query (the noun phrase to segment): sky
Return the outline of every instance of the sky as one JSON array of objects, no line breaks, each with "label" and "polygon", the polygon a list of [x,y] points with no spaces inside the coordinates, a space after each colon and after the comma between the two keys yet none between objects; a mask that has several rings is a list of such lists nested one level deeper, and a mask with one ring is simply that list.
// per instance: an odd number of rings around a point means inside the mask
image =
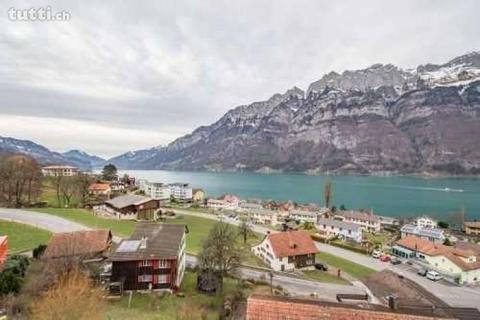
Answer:
[{"label": "sky", "polygon": [[[457,56],[480,49],[480,1],[425,1],[302,1],[265,0],[247,1],[182,1],[108,1],[21,1],[1,0],[0,5],[0,135],[32,140],[56,151],[79,149],[108,158],[127,151],[164,145],[202,125],[209,125],[236,106],[267,99],[275,93],[282,93],[295,85],[303,89],[329,72],[364,68],[376,63],[392,63],[406,69],[425,63],[443,63]],[[48,8],[52,13],[66,11],[71,19],[63,21],[14,20],[10,14],[11,10]]]}]

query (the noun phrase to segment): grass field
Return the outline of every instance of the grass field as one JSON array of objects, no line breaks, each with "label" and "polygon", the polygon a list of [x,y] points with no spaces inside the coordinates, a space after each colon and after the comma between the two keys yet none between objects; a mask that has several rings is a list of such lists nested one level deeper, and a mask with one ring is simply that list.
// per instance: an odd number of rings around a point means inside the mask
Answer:
[{"label": "grass field", "polygon": [[[42,208],[33,209],[33,211],[55,215],[93,228],[107,229],[111,229],[114,234],[125,238],[131,235],[135,227],[136,222],[134,221],[107,219],[93,215],[91,211],[80,209],[43,208]],[[181,224],[187,224],[189,231],[187,235],[187,245],[186,249],[188,253],[197,254],[200,250],[202,246],[203,240],[207,237],[210,230],[216,222],[215,220],[192,216],[184,215],[174,219],[166,219],[164,223]],[[250,253],[250,245],[261,240],[260,235],[254,235],[248,237],[247,245],[244,245],[239,236],[238,242],[244,255],[244,262],[247,264],[260,267],[264,266],[262,261]]]},{"label": "grass field", "polygon": [[321,282],[327,282],[341,284],[347,285],[345,284],[351,284],[346,280],[333,275],[326,272],[316,270],[312,270],[310,271],[303,271],[303,274],[304,272],[306,278],[309,279]]},{"label": "grass field", "polygon": [[[219,309],[222,302],[222,298],[216,295],[208,295],[197,292],[196,287],[196,274],[187,270],[182,283],[181,291],[186,297],[179,297],[174,295],[168,294],[162,297],[146,294],[134,294],[131,303],[130,308],[128,308],[128,296],[124,296],[121,300],[109,303],[108,310],[105,319],[130,319],[135,320],[139,319],[146,320],[160,319],[164,320],[187,319],[203,319],[202,314],[207,319],[218,319],[219,315]],[[224,294],[228,295],[234,292],[237,286],[237,280],[229,278],[224,279]],[[244,293],[258,292],[267,293],[270,289],[266,286],[255,286],[251,289],[246,289]]]},{"label": "grass field", "polygon": [[136,222],[132,221],[120,220],[108,219],[93,215],[94,214],[90,211],[82,209],[73,209],[51,208],[36,208],[31,210],[33,211],[45,213],[61,217],[78,223],[84,225],[94,228],[103,229],[111,229],[113,233],[121,237],[126,237],[130,236],[134,229]]},{"label": "grass field", "polygon": [[32,249],[36,247],[41,244],[47,244],[52,234],[48,231],[31,226],[23,224],[12,222],[4,221],[0,220],[0,235],[8,235],[9,251],[10,254],[24,251]]},{"label": "grass field", "polygon": [[362,280],[366,278],[372,274],[376,272],[376,271],[372,269],[358,264],[353,262],[331,254],[323,252],[321,252],[316,255],[316,260],[327,263],[330,266],[341,269],[342,271],[347,273],[354,278],[359,279],[357,280]]}]

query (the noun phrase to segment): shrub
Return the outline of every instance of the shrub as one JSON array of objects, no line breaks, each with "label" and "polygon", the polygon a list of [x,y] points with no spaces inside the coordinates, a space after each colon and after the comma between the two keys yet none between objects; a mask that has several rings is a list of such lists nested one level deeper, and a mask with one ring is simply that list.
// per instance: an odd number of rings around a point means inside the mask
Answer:
[{"label": "shrub", "polygon": [[23,280],[21,276],[9,270],[1,273],[0,274],[0,293],[3,294],[18,293],[20,290]]},{"label": "shrub", "polygon": [[46,249],[47,247],[48,246],[42,244],[33,249],[33,258],[38,259],[39,259]]}]

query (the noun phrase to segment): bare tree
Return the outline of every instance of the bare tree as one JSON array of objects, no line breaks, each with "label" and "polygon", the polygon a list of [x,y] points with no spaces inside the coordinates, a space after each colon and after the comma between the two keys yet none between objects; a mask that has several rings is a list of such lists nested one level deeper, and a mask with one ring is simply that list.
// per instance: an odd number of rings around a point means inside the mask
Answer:
[{"label": "bare tree", "polygon": [[210,272],[216,274],[219,279],[219,294],[223,293],[223,279],[227,274],[236,270],[240,264],[241,258],[240,249],[236,243],[237,233],[234,227],[229,224],[222,222],[217,222],[213,227],[204,243],[201,251],[198,257],[199,265],[202,270],[206,272]]},{"label": "bare tree", "polygon": [[28,204],[37,199],[41,190],[41,170],[39,165],[34,159],[24,155],[10,155],[0,158],[0,188],[1,192],[0,201],[5,205],[19,207],[23,205]]},{"label": "bare tree", "polygon": [[328,178],[325,180],[324,187],[324,198],[325,206],[328,208],[330,208],[331,201],[333,196],[333,187],[332,182],[330,178]]},{"label": "bare tree", "polygon": [[239,227],[238,233],[243,239],[244,244],[246,244],[249,235],[253,235],[254,234],[252,230],[251,226],[248,222],[246,218],[242,218]]}]

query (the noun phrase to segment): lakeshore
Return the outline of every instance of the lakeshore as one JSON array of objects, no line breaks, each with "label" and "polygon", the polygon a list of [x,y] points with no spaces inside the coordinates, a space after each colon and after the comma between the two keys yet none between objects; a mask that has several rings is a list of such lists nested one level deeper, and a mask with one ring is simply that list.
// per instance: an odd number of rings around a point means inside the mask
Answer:
[{"label": "lakeshore", "polygon": [[[348,208],[355,209],[373,209],[375,213],[380,215],[400,217],[411,217],[424,214],[430,215],[440,220],[449,220],[454,213],[465,209],[467,219],[480,219],[480,180],[473,178],[430,178],[426,179],[412,176],[338,176],[328,176],[334,182],[333,203],[337,206],[344,205]],[[257,199],[283,201],[291,200],[300,203],[316,203],[323,206],[323,187],[326,176],[318,176],[299,174],[275,174],[219,172],[197,172],[150,170],[126,170],[119,173],[126,173],[139,179],[167,183],[182,182],[189,183],[193,186],[204,189],[208,197],[217,197],[223,194],[234,194],[247,199]]]}]

